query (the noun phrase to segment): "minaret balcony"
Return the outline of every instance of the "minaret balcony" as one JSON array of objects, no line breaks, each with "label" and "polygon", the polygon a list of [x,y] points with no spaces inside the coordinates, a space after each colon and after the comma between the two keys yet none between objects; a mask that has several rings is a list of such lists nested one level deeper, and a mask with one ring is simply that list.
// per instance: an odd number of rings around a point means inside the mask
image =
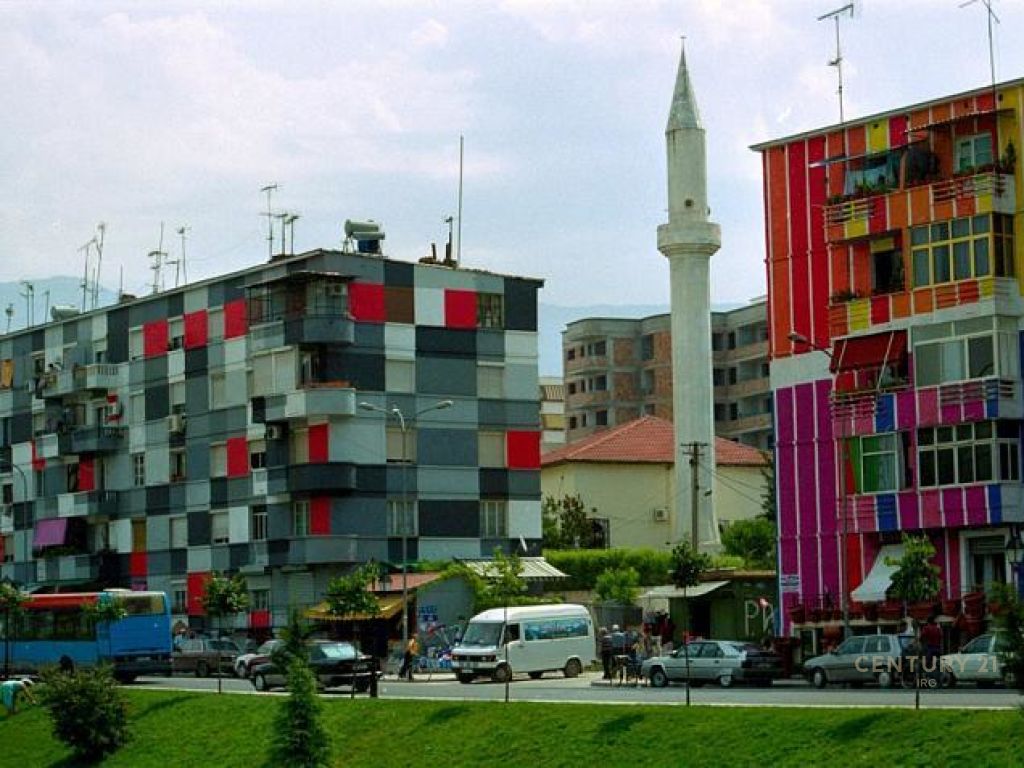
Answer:
[{"label": "minaret balcony", "polygon": [[883,233],[921,223],[918,219],[912,220],[911,211],[930,211],[929,220],[938,221],[964,216],[988,213],[1013,214],[1016,206],[1013,176],[993,169],[976,173],[967,173],[924,184],[895,189],[886,187],[862,190],[852,195],[830,200],[824,210],[826,242],[837,243]]}]

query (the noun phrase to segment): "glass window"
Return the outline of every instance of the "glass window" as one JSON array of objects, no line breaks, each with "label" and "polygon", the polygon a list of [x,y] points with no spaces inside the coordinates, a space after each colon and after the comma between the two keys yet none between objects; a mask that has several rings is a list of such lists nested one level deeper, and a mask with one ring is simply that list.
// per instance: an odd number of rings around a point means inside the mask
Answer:
[{"label": "glass window", "polygon": [[504,468],[506,464],[505,455],[506,440],[504,432],[479,432],[478,437],[478,458],[480,467],[495,468]]},{"label": "glass window", "polygon": [[227,511],[219,511],[215,512],[211,512],[210,518],[211,524],[211,544],[227,544],[229,541],[229,516]]},{"label": "glass window", "polygon": [[266,505],[257,505],[252,507],[251,511],[250,528],[250,539],[253,541],[262,541],[267,539],[268,531],[268,514]]},{"label": "glass window", "polygon": [[387,500],[387,532],[390,537],[417,536],[417,518],[415,501]]},{"label": "glass window", "polygon": [[170,518],[170,547],[178,549],[188,547],[187,526],[187,517],[183,516],[179,516]]},{"label": "glass window", "polygon": [[292,530],[293,536],[300,537],[308,536],[310,529],[310,513],[309,502],[305,500],[294,501],[292,506],[293,518]]},{"label": "glass window", "polygon": [[482,328],[488,328],[501,329],[504,325],[503,298],[502,294],[478,293],[477,296],[478,322],[478,326]]},{"label": "glass window", "polygon": [[480,504],[481,512],[481,519],[480,534],[481,538],[507,538],[507,502],[503,500],[481,500]]},{"label": "glass window", "polygon": [[1019,480],[1019,448],[1016,436],[1017,422],[1008,423],[1006,428],[1001,421],[998,430],[994,430],[992,422],[979,422],[959,425],[955,430],[949,427],[927,428],[918,430],[919,486],[926,487],[992,482],[998,480],[1006,482]]},{"label": "glass window", "polygon": [[388,427],[386,431],[386,461],[391,462],[398,462],[407,461],[414,464],[416,460],[416,431],[413,427],[408,429],[403,442],[403,434],[401,429]]}]

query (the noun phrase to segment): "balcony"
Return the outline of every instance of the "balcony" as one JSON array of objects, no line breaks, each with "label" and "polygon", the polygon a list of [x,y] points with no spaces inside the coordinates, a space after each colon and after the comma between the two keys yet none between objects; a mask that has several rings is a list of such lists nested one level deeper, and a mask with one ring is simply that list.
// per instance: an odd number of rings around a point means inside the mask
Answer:
[{"label": "balcony", "polygon": [[721,422],[716,422],[716,429],[724,436],[738,435],[747,432],[771,429],[772,425],[772,415],[768,413],[758,414],[743,416],[731,421]]},{"label": "balcony", "polygon": [[75,374],[76,384],[79,389],[98,391],[103,391],[117,388],[120,384],[120,366],[115,364],[92,364],[76,368]]},{"label": "balcony", "polygon": [[566,401],[566,407],[577,408],[595,405],[600,405],[609,403],[611,399],[611,393],[607,390],[598,390],[587,392],[579,392],[567,396]]},{"label": "balcony", "polygon": [[101,490],[61,494],[57,495],[57,513],[59,517],[111,517],[117,514],[118,508],[118,496],[117,491]]},{"label": "balcony", "polygon": [[269,422],[289,420],[303,420],[313,417],[351,416],[355,414],[356,406],[356,392],[347,381],[308,384],[305,388],[282,394],[268,395],[264,398],[265,404],[264,421]]},{"label": "balcony", "polygon": [[962,216],[995,212],[1013,214],[1016,206],[1013,176],[994,170],[988,170],[973,174],[967,174],[900,189],[886,188],[860,193],[856,198],[839,200],[825,206],[826,242],[836,243],[911,226],[911,211],[931,210],[930,219],[937,221]]},{"label": "balcony", "polygon": [[267,495],[274,495],[287,493],[298,494],[312,494],[324,492],[343,492],[356,490],[356,465],[346,462],[328,462],[316,464],[292,464],[285,467],[275,467],[267,470]]},{"label": "balcony", "polygon": [[606,371],[609,367],[609,358],[605,355],[595,355],[581,356],[577,355],[574,359],[565,361],[565,370],[566,374],[575,373],[579,373],[587,371]]},{"label": "balcony", "polygon": [[111,426],[95,426],[77,427],[71,434],[71,441],[70,452],[75,454],[88,453],[109,453],[118,451],[122,445],[125,429],[121,427]]},{"label": "balcony", "polygon": [[94,581],[99,577],[99,557],[89,554],[69,554],[53,557],[45,557],[36,560],[36,581],[41,584],[56,585],[63,583],[72,584]]},{"label": "balcony", "polygon": [[76,384],[73,370],[61,370],[59,371],[50,371],[43,375],[41,383],[41,393],[44,398],[57,398],[72,394],[76,389]]}]

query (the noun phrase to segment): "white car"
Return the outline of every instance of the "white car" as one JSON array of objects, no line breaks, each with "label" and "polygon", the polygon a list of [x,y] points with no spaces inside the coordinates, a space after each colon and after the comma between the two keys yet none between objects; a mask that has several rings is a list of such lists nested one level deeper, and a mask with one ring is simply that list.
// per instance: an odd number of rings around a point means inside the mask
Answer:
[{"label": "white car", "polygon": [[976,682],[979,687],[987,687],[999,683],[1010,684],[1009,673],[1004,673],[1000,655],[1008,649],[999,632],[982,634],[966,644],[959,652],[945,655],[941,659],[944,685],[952,687],[959,682]]},{"label": "white car", "polygon": [[235,660],[234,669],[236,676],[240,678],[248,678],[253,668],[257,665],[269,662],[272,653],[284,643],[279,638],[266,641],[262,644],[253,652],[239,655]]},{"label": "white car", "polygon": [[[691,641],[687,647],[689,659],[691,683],[695,688],[712,681],[725,688],[738,681],[748,682],[769,687],[774,680],[782,676],[781,658],[772,651],[764,650],[748,642],[717,640]],[[661,688],[674,681],[681,681],[687,679],[687,655],[682,647],[667,656],[659,656],[647,659],[641,664],[641,676],[649,680],[652,687]]]}]

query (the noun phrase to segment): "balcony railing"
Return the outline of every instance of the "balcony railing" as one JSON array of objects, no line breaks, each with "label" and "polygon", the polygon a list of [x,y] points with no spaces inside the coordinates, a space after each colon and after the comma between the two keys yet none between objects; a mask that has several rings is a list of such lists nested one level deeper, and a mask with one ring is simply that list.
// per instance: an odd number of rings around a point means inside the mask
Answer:
[{"label": "balcony railing", "polygon": [[1012,380],[993,378],[939,385],[939,406],[958,405],[991,399],[1012,400],[1016,395],[1016,383]]},{"label": "balcony railing", "polygon": [[123,427],[111,426],[97,426],[79,427],[72,432],[70,449],[72,453],[89,453],[116,452],[121,446],[125,431]]},{"label": "balcony railing", "polygon": [[880,201],[885,192],[879,192],[876,196],[859,198],[859,199],[841,202],[825,206],[825,220],[827,225],[843,224],[851,221],[868,220],[875,212],[875,207]]},{"label": "balcony railing", "polygon": [[92,364],[76,368],[75,372],[76,386],[83,389],[94,390],[106,390],[116,388],[120,385],[120,366],[116,364]]},{"label": "balcony railing", "polygon": [[960,176],[937,182],[931,185],[931,198],[933,204],[957,199],[968,199],[983,195],[992,194],[1000,198],[1006,192],[1008,184],[1008,177],[994,172],[985,172],[980,174]]}]

